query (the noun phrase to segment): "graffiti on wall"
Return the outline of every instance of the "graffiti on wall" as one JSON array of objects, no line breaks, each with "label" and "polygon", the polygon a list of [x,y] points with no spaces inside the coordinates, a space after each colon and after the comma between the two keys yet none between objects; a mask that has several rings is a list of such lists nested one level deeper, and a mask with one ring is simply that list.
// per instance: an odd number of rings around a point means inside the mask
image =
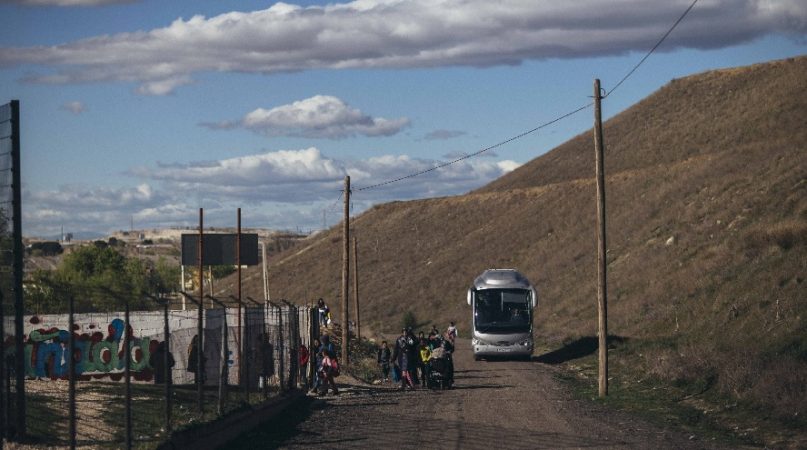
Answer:
[{"label": "graffiti on wall", "polygon": [[[119,380],[123,377],[125,361],[124,332],[129,335],[130,372],[135,380],[148,381],[153,378],[153,369],[149,362],[150,355],[156,351],[159,341],[148,338],[138,338],[133,335],[131,326],[124,331],[124,320],[114,319],[108,324],[106,336],[100,331],[77,333],[78,326],[74,325],[74,357],[76,374],[82,379],[101,378]],[[32,378],[68,379],[69,371],[69,331],[56,328],[41,328],[30,331],[24,343],[25,359],[25,375]],[[15,349],[10,337],[5,343],[7,358]],[[30,321],[34,324],[39,322],[35,315]]]}]

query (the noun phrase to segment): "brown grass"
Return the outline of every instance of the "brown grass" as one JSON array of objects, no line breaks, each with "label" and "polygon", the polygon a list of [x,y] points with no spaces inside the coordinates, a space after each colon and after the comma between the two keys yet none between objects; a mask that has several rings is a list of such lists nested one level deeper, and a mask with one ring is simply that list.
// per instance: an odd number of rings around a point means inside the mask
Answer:
[{"label": "brown grass", "polygon": [[[605,124],[608,215],[609,331],[637,342],[662,340],[671,344],[650,349],[632,358],[626,368],[644,365],[650,375],[663,380],[700,383],[709,390],[766,407],[807,414],[802,373],[807,356],[807,301],[807,244],[807,138],[806,57],[743,68],[705,73],[674,81]],[[540,299],[536,315],[536,335],[554,346],[571,336],[594,336],[596,329],[596,257],[594,163],[589,131],[481,189],[464,196],[377,205],[351,221],[358,238],[363,330],[393,331],[406,311],[413,311],[425,327],[434,323],[443,328],[454,319],[466,337],[471,315],[465,303],[465,291],[477,274],[488,268],[515,267],[524,272],[538,289]],[[303,242],[306,252],[283,252],[271,264],[269,279],[272,299],[286,298],[303,304],[324,296],[338,318],[341,271],[341,230],[337,227]],[[263,294],[259,275],[244,286],[244,294],[258,298]],[[781,400],[792,394],[794,402]]]}]

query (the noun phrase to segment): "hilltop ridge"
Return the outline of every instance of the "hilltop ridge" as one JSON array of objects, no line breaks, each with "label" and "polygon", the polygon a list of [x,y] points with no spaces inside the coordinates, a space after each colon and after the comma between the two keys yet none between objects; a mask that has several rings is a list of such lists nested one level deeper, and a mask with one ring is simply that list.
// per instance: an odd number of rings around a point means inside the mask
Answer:
[{"label": "hilltop ridge", "polygon": [[[697,386],[766,409],[767,415],[801,425],[807,412],[807,302],[803,301],[807,276],[807,102],[807,56],[746,67],[712,71],[676,80],[604,123],[607,192],[609,331],[634,343],[624,348],[613,375],[627,384],[633,370],[663,382]],[[464,294],[474,277],[487,268],[516,267],[536,285],[540,297],[535,320],[535,336],[550,348],[596,333],[596,260],[594,155],[590,130],[484,187],[465,195],[378,205],[350,221],[360,247],[358,256],[363,331],[394,332],[405,312],[412,311],[424,327],[456,320],[467,338],[470,318]],[[341,271],[341,228],[335,227],[304,242],[304,251],[285,252],[270,262],[270,296],[305,303],[324,296],[338,318]],[[244,285],[245,295],[263,295],[259,276]]]}]

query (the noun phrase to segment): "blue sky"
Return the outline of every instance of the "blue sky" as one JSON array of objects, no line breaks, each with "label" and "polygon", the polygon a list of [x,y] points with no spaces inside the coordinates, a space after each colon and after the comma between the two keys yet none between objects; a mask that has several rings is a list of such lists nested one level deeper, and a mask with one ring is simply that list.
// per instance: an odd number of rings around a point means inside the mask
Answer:
[{"label": "blue sky", "polygon": [[[122,229],[195,225],[199,207],[205,208],[207,226],[234,226],[236,208],[241,207],[244,227],[310,230],[332,225],[340,219],[339,191],[347,174],[356,189],[423,170],[505,140],[590,102],[593,78],[600,78],[607,91],[647,53],[692,1],[591,0],[568,2],[449,0],[358,0],[350,3],[230,1],[0,0],[0,103],[19,98],[22,111],[23,228],[27,236],[57,236],[60,230],[103,234]],[[700,0],[659,49],[603,104],[605,117],[618,113],[675,78],[717,68],[745,65],[807,53],[807,4],[797,0]],[[590,109],[485,154],[382,188],[354,192],[354,215],[379,202],[460,194],[483,185],[591,127]]]}]

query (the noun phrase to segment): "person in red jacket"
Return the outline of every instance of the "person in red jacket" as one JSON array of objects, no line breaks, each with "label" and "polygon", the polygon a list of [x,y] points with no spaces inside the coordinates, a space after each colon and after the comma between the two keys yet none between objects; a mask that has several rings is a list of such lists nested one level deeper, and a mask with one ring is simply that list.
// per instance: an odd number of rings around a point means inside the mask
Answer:
[{"label": "person in red jacket", "polygon": [[301,385],[307,387],[308,383],[307,378],[308,371],[308,367],[310,356],[308,349],[305,345],[301,343],[299,349],[299,365],[300,381]]}]

